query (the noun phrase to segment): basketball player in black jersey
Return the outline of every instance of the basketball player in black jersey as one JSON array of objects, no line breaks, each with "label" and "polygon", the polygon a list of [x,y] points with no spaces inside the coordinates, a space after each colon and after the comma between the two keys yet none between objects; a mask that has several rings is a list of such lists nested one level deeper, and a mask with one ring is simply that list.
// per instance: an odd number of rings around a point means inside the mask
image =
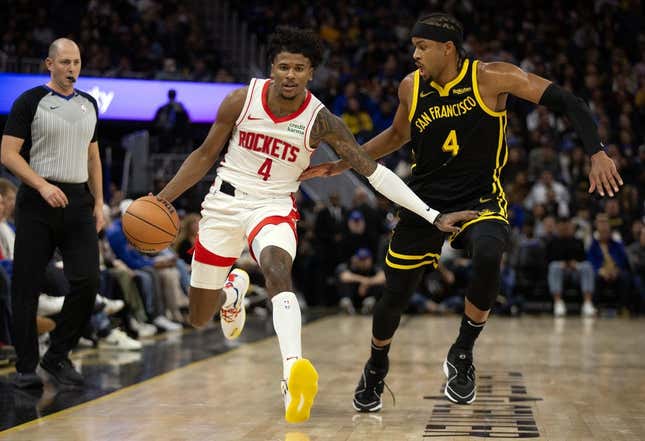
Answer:
[{"label": "basketball player in black jersey", "polygon": [[[392,126],[365,144],[364,149],[375,159],[383,157],[411,141],[414,158],[410,187],[426,202],[440,211],[479,210],[479,217],[462,224],[460,231],[448,237],[454,248],[464,248],[472,259],[473,277],[466,296],[465,309],[457,339],[448,352],[442,368],[447,378],[444,394],[453,402],[461,404],[473,403],[476,394],[473,346],[485,324],[500,287],[500,262],[509,240],[506,197],[500,182],[500,173],[507,160],[506,132],[506,100],[510,94],[567,115],[591,158],[590,183],[589,192],[614,195],[622,181],[612,160],[605,154],[589,109],[582,100],[544,78],[525,72],[514,65],[503,62],[486,63],[466,57],[462,48],[463,32],[461,24],[451,15],[436,13],[421,18],[415,25],[411,34],[417,70],[405,77],[398,89],[399,104]],[[427,267],[436,268],[441,248],[446,235],[403,208],[385,259],[387,284],[385,293],[374,308],[371,354],[355,392],[353,403],[356,410],[366,412],[378,411],[382,405],[383,380],[388,372],[388,350],[402,313]],[[305,172],[300,179],[334,175],[348,168],[344,160],[320,165]]]}]

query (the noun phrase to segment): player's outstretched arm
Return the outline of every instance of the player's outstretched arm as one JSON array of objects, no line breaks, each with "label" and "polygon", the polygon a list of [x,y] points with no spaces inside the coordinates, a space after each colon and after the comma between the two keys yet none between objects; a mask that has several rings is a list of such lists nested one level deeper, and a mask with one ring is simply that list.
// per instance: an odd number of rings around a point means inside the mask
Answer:
[{"label": "player's outstretched arm", "polygon": [[[399,103],[391,126],[364,144],[362,147],[372,159],[379,159],[401,148],[410,138],[410,127],[408,119],[409,105],[413,87],[413,74],[409,74],[401,83],[398,90]],[[350,164],[346,161],[342,159],[341,160],[322,163],[305,170],[298,180],[304,180],[316,177],[323,177],[334,176],[339,174],[350,168]],[[315,145],[313,137],[311,145]]]},{"label": "player's outstretched arm", "polygon": [[602,196],[606,193],[613,197],[623,182],[612,159],[602,149],[602,144],[590,110],[584,101],[567,90],[548,80],[536,75],[526,72],[512,64],[501,62],[481,64],[478,72],[480,89],[495,93],[495,97],[505,93],[509,93],[537,104],[543,105],[552,111],[565,114],[568,118],[582,141],[585,150],[591,159],[591,169],[589,175],[590,186],[589,193],[596,191]]},{"label": "player's outstretched arm", "polygon": [[233,129],[234,125],[242,110],[246,96],[247,87],[243,87],[232,92],[224,99],[218,111],[216,119],[203,143],[187,157],[176,174],[166,186],[161,190],[157,196],[170,202],[174,201],[178,197],[186,190],[194,185],[206,175],[218,158]]},{"label": "player's outstretched arm", "polygon": [[332,147],[338,155],[359,173],[366,176],[372,186],[378,191],[392,201],[422,217],[443,231],[450,232],[460,231],[454,224],[475,218],[479,214],[475,211],[465,211],[443,215],[429,207],[395,174],[384,166],[378,164],[359,146],[343,121],[324,107],[318,114],[311,133],[312,140],[324,141]]}]

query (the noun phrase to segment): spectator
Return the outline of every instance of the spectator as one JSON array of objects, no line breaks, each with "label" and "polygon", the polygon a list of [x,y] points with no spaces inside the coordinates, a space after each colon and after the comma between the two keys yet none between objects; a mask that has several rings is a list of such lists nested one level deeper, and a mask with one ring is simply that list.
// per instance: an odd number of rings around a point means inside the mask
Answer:
[{"label": "spectator", "polygon": [[516,269],[515,285],[517,290],[525,293],[527,297],[533,297],[542,287],[547,274],[546,259],[546,251],[544,243],[535,235],[535,223],[532,217],[527,217],[522,228],[522,232],[519,236],[517,248],[517,252],[510,258],[512,266]]},{"label": "spectator", "polygon": [[211,72],[206,63],[201,57],[195,61],[194,67],[189,78],[193,81],[202,82],[211,82],[213,79]]},{"label": "spectator", "polygon": [[342,114],[342,118],[351,132],[359,143],[363,143],[371,137],[373,130],[373,122],[371,116],[366,111],[362,109],[359,101],[355,96],[347,99],[347,109]]},{"label": "spectator", "polygon": [[329,194],[329,203],[320,209],[315,220],[314,231],[316,254],[318,256],[319,270],[314,273],[318,281],[316,285],[317,289],[323,291],[318,293],[315,297],[321,299],[326,298],[327,290],[331,289],[335,268],[342,260],[343,233],[345,228],[345,209],[341,206],[339,194],[335,193]]},{"label": "spectator", "polygon": [[342,115],[348,109],[349,105],[349,99],[354,98],[359,99],[360,104],[360,100],[358,91],[358,87],[355,81],[350,81],[345,84],[343,93],[337,96],[334,101],[331,109],[334,114],[338,115]]},{"label": "spectator", "polygon": [[638,308],[637,313],[641,313],[644,312],[645,304],[645,228],[641,228],[639,233],[638,240],[631,244],[627,248],[627,253],[633,273],[633,277],[632,278],[634,290],[638,300]]},{"label": "spectator", "polygon": [[622,243],[612,239],[610,226],[608,218],[606,214],[601,213],[596,216],[595,222],[596,226],[597,238],[593,240],[588,252],[588,258],[593,266],[596,277],[597,293],[604,293],[608,290],[612,290],[614,297],[618,299],[620,308],[622,312],[627,312],[633,308],[633,298],[630,288],[630,279],[629,264],[625,249]]},{"label": "spectator", "polygon": [[499,310],[512,316],[516,316],[522,312],[524,302],[524,298],[520,293],[516,292],[516,272],[509,259],[509,254],[505,253],[502,260],[501,267],[501,278],[500,295],[498,298]]},{"label": "spectator", "polygon": [[[15,232],[7,221],[7,216],[9,213],[9,206],[5,202],[4,197],[0,191],[0,260],[3,260],[11,262],[14,256]],[[3,262],[3,266],[8,267]]]},{"label": "spectator", "polygon": [[584,245],[583,241],[574,236],[574,226],[571,220],[567,218],[559,219],[557,227],[558,234],[547,242],[546,249],[546,255],[548,263],[548,280],[549,290],[554,300],[554,315],[557,317],[566,316],[566,306],[562,298],[563,286],[566,279],[570,279],[581,288],[584,302],[581,311],[582,315],[586,317],[594,316],[596,311],[592,303],[592,298],[594,290],[594,272],[590,262],[586,260]]},{"label": "spectator", "polygon": [[[112,298],[111,292],[114,285],[118,286],[119,290],[122,295],[123,299],[128,306],[128,312],[126,318],[126,326],[133,331],[136,332],[138,337],[145,337],[154,335],[156,332],[156,327],[146,323],[148,319],[143,302],[142,295],[139,290],[136,283],[136,273],[131,269],[121,260],[116,257],[107,239],[105,234],[99,234],[99,246],[101,269],[101,285],[100,292],[106,296]],[[106,221],[110,219],[109,207],[105,204],[104,211]]]},{"label": "spectator", "polygon": [[360,248],[351,256],[350,261],[340,264],[337,270],[337,276],[338,290],[340,298],[339,306],[348,314],[354,314],[358,308],[362,314],[370,314],[376,301],[381,295],[384,288],[385,280],[385,275],[381,267],[374,264],[372,254],[368,248]]},{"label": "spectator", "polygon": [[[4,348],[11,344],[11,335],[10,331],[12,323],[11,316],[10,280],[4,269],[0,266],[0,364],[5,361],[8,361],[9,356],[13,349],[9,350]],[[15,356],[15,351],[13,355]]]},{"label": "spectator", "polygon": [[160,151],[165,152],[175,151],[185,139],[189,123],[189,118],[188,113],[182,103],[176,101],[176,92],[173,88],[168,91],[168,102],[159,108],[156,112],[153,122],[154,129],[159,138],[159,147]]},{"label": "spectator", "polygon": [[0,195],[2,196],[5,206],[5,210],[4,214],[5,220],[11,228],[15,230],[14,216],[17,188],[15,184],[9,180],[5,178],[0,178]]},{"label": "spectator", "polygon": [[625,242],[625,239],[630,237],[630,233],[629,230],[631,223],[627,217],[627,214],[621,214],[620,207],[618,199],[609,199],[605,201],[604,212],[607,216],[611,230],[615,239]]},{"label": "spectator", "polygon": [[192,252],[197,236],[201,215],[194,213],[189,213],[182,219],[179,233],[175,243],[175,247],[174,248],[179,258],[183,260],[190,267],[192,260]]},{"label": "spectator", "polygon": [[525,173],[527,168],[527,164],[524,149],[516,147],[517,148],[510,148],[509,151],[508,161],[506,165],[503,170],[502,176],[502,180],[505,185],[512,183],[516,180],[516,176],[520,173]]},{"label": "spectator", "polygon": [[376,250],[377,244],[373,242],[373,238],[368,234],[365,217],[361,211],[357,210],[353,210],[348,215],[346,223],[346,231],[343,238],[342,245],[342,250],[341,260],[348,260],[358,248],[368,248],[373,254]]},{"label": "spectator", "polygon": [[550,171],[552,176],[559,176],[559,161],[557,153],[553,145],[552,146],[553,140],[545,135],[540,136],[538,132],[533,132],[533,136],[538,138],[537,143],[537,147],[531,150],[529,154],[528,164],[529,170],[528,168],[529,179],[532,181],[538,178],[543,171]]},{"label": "spectator", "polygon": [[[177,331],[182,329],[181,325],[165,317],[168,309],[174,320],[178,319],[181,314],[179,310],[179,299],[184,295],[180,286],[179,272],[176,267],[174,258],[160,257],[154,258],[144,255],[128,244],[122,229],[121,219],[117,219],[106,229],[106,237],[117,258],[124,262],[136,274],[139,281],[142,294],[146,294],[145,304],[148,315],[156,326],[167,331]],[[128,199],[121,202],[121,214],[125,212],[132,200]]]},{"label": "spectator", "polygon": [[535,204],[544,204],[547,210],[547,213],[556,214],[561,217],[569,217],[569,204],[570,196],[566,187],[561,183],[554,180],[553,173],[549,170],[542,170],[540,179],[532,188],[525,201],[525,205],[528,209],[532,209]]},{"label": "spectator", "polygon": [[[377,243],[381,234],[387,233],[389,229],[386,224],[387,220],[387,213],[382,204],[378,210],[371,204],[367,190],[363,186],[359,186],[354,189],[352,201],[352,211],[359,211],[364,217],[366,225],[366,232],[371,243]],[[389,200],[378,196],[375,198],[387,207],[389,204]]]},{"label": "spectator", "polygon": [[160,80],[180,80],[184,77],[177,67],[177,63],[175,59],[171,57],[168,57],[163,60],[163,66],[162,70],[155,75],[155,79]]},{"label": "spectator", "polygon": [[[426,271],[423,277],[420,289],[413,294],[410,300],[410,306],[413,312],[421,313],[442,314],[448,312],[458,313],[463,311],[464,303],[464,294],[463,289],[468,282],[470,271],[470,261],[467,259],[449,259],[452,270],[442,263],[443,259],[443,255],[437,266],[436,271]],[[463,261],[463,264],[458,263],[454,261]]]},{"label": "spectator", "polygon": [[375,115],[372,115],[374,130],[375,133],[380,133],[392,125],[393,120],[396,108],[395,104],[391,100],[387,99],[380,100],[378,111]]}]

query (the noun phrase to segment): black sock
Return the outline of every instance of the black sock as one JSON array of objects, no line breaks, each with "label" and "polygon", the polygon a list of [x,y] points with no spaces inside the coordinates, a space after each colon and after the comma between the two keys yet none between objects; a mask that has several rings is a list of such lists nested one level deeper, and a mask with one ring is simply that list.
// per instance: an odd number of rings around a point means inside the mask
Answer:
[{"label": "black sock", "polygon": [[372,366],[381,369],[388,369],[389,367],[388,353],[390,348],[390,344],[383,346],[376,346],[372,340],[371,345],[371,356],[369,362]]},{"label": "black sock", "polygon": [[462,318],[459,335],[453,346],[457,348],[472,352],[475,341],[478,337],[486,322],[477,323],[470,319],[465,313]]}]

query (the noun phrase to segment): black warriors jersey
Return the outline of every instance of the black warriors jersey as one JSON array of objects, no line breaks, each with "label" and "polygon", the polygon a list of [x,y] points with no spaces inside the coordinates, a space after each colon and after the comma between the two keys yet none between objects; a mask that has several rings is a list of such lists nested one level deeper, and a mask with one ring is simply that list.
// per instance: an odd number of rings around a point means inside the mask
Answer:
[{"label": "black warriors jersey", "polygon": [[408,184],[425,202],[435,209],[453,211],[475,207],[489,201],[495,201],[500,208],[499,212],[505,215],[506,201],[500,180],[500,173],[507,160],[507,148],[505,134],[507,120],[506,111],[496,112],[485,105],[478,91],[477,78],[477,60],[465,59],[457,77],[443,87],[433,82],[427,83],[420,75],[418,70],[414,72],[414,86],[409,116],[413,157],[412,174]]}]

